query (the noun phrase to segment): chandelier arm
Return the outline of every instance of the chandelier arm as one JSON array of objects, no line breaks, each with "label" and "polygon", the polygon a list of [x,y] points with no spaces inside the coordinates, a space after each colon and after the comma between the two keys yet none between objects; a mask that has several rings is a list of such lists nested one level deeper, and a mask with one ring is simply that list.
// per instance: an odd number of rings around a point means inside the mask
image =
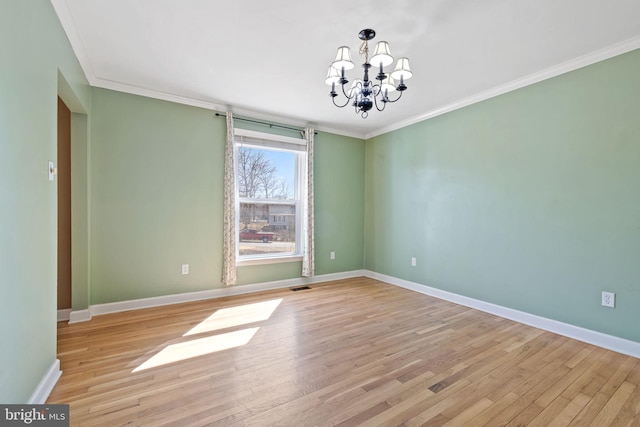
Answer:
[{"label": "chandelier arm", "polygon": [[347,102],[352,99],[354,95],[351,96],[347,95],[346,91],[345,90],[345,85],[343,84],[341,85],[343,94],[348,100]]},{"label": "chandelier arm", "polygon": [[401,97],[404,92],[405,91],[399,91],[399,96],[395,99],[394,100],[388,99],[388,101],[386,102],[392,103],[397,102]]},{"label": "chandelier arm", "polygon": [[332,96],[332,100],[334,105],[340,108],[343,108],[349,104],[350,100],[351,99],[347,98],[346,102],[342,105],[337,104],[336,101],[336,97],[334,96]]},{"label": "chandelier arm", "polygon": [[[380,112],[384,110],[386,106],[386,102],[380,101],[384,103],[383,104],[382,108],[379,107],[378,102],[378,97],[382,92],[381,86],[377,85],[373,85],[373,94],[374,104],[376,108]],[[384,97],[384,95],[381,96]],[[376,91],[377,88],[377,93]]]}]

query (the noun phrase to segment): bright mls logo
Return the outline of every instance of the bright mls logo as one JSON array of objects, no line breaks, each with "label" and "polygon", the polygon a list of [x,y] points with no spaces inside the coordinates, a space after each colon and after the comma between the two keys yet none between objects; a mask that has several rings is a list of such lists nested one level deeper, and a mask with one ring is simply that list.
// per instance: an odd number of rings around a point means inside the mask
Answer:
[{"label": "bright mls logo", "polygon": [[47,427],[69,427],[69,405],[0,405],[0,426],[22,426],[27,425]]}]

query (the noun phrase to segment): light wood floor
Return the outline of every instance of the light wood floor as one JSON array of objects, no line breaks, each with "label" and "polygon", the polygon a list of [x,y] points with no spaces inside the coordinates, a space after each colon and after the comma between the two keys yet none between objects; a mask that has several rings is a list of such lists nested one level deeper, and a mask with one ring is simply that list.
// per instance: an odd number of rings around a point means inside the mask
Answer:
[{"label": "light wood floor", "polygon": [[640,360],[537,329],[366,278],[360,278],[326,284],[295,292],[283,290],[100,316],[88,322],[70,325],[59,323],[58,350],[63,374],[48,403],[70,403],[71,425],[276,426],[495,426],[640,426]]}]

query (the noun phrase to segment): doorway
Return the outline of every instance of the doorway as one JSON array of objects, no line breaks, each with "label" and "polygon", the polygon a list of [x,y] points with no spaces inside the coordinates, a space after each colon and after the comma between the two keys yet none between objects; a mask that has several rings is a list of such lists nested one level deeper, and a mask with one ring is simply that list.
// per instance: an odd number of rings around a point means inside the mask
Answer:
[{"label": "doorway", "polygon": [[71,310],[71,191],[71,111],[59,96],[58,98],[58,130],[57,153],[57,169],[58,218],[57,283],[57,310]]}]

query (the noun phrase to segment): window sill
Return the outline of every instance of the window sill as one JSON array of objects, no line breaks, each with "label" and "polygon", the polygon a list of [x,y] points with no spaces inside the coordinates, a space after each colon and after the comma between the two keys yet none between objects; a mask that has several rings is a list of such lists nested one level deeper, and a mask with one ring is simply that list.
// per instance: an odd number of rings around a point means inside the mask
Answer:
[{"label": "window sill", "polygon": [[252,258],[248,259],[236,260],[236,267],[248,266],[253,265],[274,264],[279,263],[298,262],[303,260],[303,256],[299,255],[286,255],[288,256],[272,257]]}]

